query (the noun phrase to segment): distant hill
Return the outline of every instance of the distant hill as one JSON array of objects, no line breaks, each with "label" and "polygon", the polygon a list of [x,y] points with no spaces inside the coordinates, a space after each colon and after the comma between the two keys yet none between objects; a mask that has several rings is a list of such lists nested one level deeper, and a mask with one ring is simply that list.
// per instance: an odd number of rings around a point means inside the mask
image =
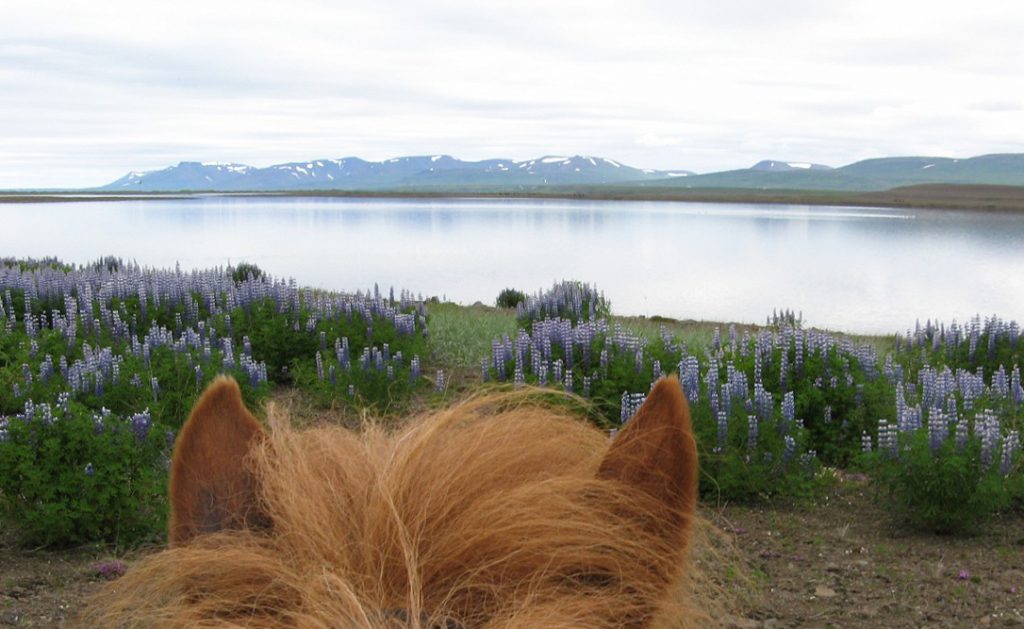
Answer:
[{"label": "distant hill", "polygon": [[401,157],[376,163],[355,157],[286,163],[260,168],[242,164],[185,162],[158,171],[134,172],[96,190],[130,192],[217,191],[299,191],[303,190],[393,192],[509,192],[596,186],[643,190],[708,189],[868,192],[925,184],[952,184],[1024,186],[1024,154],[995,154],[963,159],[932,157],[900,157],[869,159],[837,168],[808,162],[765,160],[743,169],[701,174],[682,169],[667,171],[634,168],[607,158],[584,156],[547,156],[530,160],[491,159],[479,161],[463,161],[447,155]]},{"label": "distant hill", "polygon": [[138,191],[147,192],[192,190],[231,191],[343,190],[419,190],[485,188],[511,189],[550,186],[608,184],[668,179],[692,175],[690,171],[661,171],[637,169],[606,158],[583,156],[547,156],[531,160],[492,159],[474,162],[459,160],[448,155],[396,157],[382,162],[373,162],[354,157],[288,163],[259,168],[241,164],[186,162],[157,171],[133,172],[99,189],[105,191]]},{"label": "distant hill", "polygon": [[832,170],[832,167],[824,165],[804,162],[789,162],[770,160],[763,160],[751,167],[750,170],[757,171],[780,172],[802,172],[812,170]]},{"label": "distant hill", "polygon": [[1024,185],[1024,154],[993,154],[964,159],[933,157],[900,157],[871,159],[832,169],[825,166],[794,167],[792,162],[760,162],[752,168],[690,176],[683,180],[664,180],[656,182],[643,182],[644,186],[662,187],[760,189],[765,190],[877,191],[886,190],[896,187],[938,183],[947,184]]}]

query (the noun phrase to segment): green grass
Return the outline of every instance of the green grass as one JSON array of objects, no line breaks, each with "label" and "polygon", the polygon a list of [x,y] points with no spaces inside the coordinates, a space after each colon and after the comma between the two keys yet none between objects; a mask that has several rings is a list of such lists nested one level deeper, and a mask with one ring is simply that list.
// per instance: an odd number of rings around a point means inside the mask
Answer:
[{"label": "green grass", "polygon": [[492,340],[506,334],[514,336],[518,329],[514,310],[505,310],[481,306],[465,307],[450,303],[443,303],[429,306],[429,344],[431,363],[446,368],[479,370],[480,360],[490,356]]}]

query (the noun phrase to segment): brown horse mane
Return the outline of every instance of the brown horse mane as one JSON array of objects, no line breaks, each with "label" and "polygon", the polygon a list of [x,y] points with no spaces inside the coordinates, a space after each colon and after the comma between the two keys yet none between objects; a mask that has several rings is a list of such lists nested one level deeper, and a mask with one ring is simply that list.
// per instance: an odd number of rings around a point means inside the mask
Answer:
[{"label": "brown horse mane", "polygon": [[453,628],[706,626],[714,623],[685,595],[694,570],[686,565],[696,499],[696,451],[687,408],[677,379],[661,379],[639,412],[614,440],[576,416],[531,402],[523,393],[490,393],[414,419],[395,430],[372,423],[356,433],[330,424],[295,431],[286,415],[270,405],[266,432],[244,407],[236,383],[222,377],[202,396],[178,440],[172,465],[170,548],[136,562],[125,576],[105,587],[81,616],[83,627],[394,627]]}]

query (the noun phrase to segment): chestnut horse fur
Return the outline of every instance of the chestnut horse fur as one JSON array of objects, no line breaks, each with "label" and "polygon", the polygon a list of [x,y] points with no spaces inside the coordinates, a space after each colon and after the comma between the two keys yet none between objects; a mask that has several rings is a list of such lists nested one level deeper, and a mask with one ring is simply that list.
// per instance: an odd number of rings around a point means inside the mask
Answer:
[{"label": "chestnut horse fur", "polygon": [[244,406],[238,384],[221,376],[202,395],[177,439],[171,468],[169,548],[137,560],[123,577],[105,586],[81,615],[83,627],[413,627],[424,629],[705,626],[708,619],[685,593],[690,572],[687,557],[695,520],[698,464],[688,405],[676,377],[659,379],[637,413],[610,442],[606,434],[576,416],[538,403],[524,392],[484,394],[389,429],[372,422],[357,432],[328,424],[297,430],[271,404],[268,430]]}]

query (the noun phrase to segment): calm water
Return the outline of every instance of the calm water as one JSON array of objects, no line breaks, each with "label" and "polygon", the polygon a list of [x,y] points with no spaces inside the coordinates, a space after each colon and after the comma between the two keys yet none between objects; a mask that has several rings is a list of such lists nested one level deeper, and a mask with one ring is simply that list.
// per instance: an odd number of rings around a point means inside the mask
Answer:
[{"label": "calm water", "polygon": [[737,204],[501,200],[383,200],[207,197],[194,199],[44,204],[0,204],[0,256],[56,256],[67,262],[84,263],[109,254],[137,260],[143,266],[197,268],[251,261],[275,276],[295,277],[302,285],[347,290],[394,286],[463,303],[491,303],[504,286],[533,292],[562,278],[589,281],[605,291],[616,313],[761,323],[774,307],[802,311],[807,324],[854,332],[895,332],[913,326],[915,319],[963,320],[976,313],[1024,321],[1024,215]]}]

